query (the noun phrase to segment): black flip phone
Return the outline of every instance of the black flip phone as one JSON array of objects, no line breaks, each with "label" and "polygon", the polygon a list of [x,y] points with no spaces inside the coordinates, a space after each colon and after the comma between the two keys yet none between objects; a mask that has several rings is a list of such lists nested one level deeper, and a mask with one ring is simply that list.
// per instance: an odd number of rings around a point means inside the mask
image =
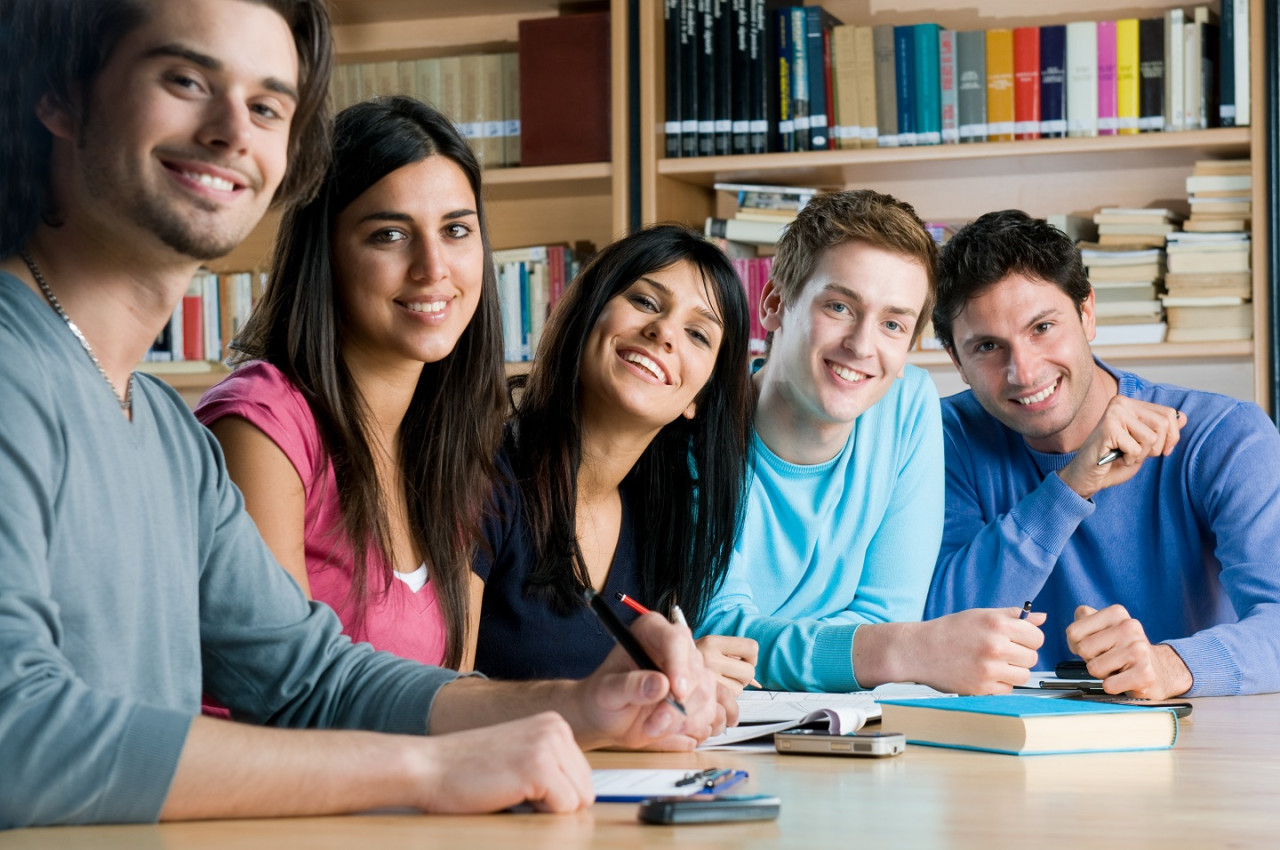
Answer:
[{"label": "black flip phone", "polygon": [[659,797],[646,800],[640,804],[638,816],[642,822],[652,824],[684,824],[758,820],[768,820],[777,818],[780,810],[780,798],[768,795],[731,795],[697,794],[688,796]]}]

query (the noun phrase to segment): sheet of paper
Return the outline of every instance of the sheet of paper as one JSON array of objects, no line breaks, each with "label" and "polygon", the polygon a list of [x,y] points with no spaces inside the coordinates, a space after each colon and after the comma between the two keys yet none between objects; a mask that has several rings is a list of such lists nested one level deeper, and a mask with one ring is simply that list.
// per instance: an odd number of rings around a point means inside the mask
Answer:
[{"label": "sheet of paper", "polygon": [[[720,735],[710,738],[701,745],[698,749],[714,749],[757,739],[766,739],[771,745],[773,732],[810,724],[822,724],[833,734],[848,734],[858,730],[866,723],[868,716],[864,709],[846,706],[838,708],[822,708],[801,717],[772,723],[741,725],[730,728]],[[878,717],[879,707],[873,704]]]}]

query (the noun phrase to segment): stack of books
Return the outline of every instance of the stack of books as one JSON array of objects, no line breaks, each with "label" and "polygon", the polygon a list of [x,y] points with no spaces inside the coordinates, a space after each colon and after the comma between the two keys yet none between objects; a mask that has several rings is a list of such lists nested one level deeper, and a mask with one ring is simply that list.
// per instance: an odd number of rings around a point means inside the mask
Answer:
[{"label": "stack of books", "polygon": [[220,274],[201,269],[194,277],[166,327],[144,357],[145,371],[162,372],[189,372],[208,371],[229,356],[231,344],[240,333],[265,289],[267,275],[261,272],[232,272]]},{"label": "stack of books", "polygon": [[[720,194],[720,208],[732,211],[728,217],[708,217],[705,224],[705,232],[708,237],[756,246],[774,246],[785,228],[820,190],[816,188],[768,185],[716,183],[715,188]],[[732,258],[743,253],[726,249]],[[754,255],[759,250],[747,252]]]},{"label": "stack of books", "polygon": [[1159,298],[1159,288],[1165,273],[1165,258],[1163,249],[1126,246],[1111,246],[1094,243],[1081,243],[1082,259],[1095,294],[1095,312],[1097,323],[1096,345],[1157,343],[1164,341],[1166,326],[1163,321],[1163,306]]},{"label": "stack of books", "polygon": [[1239,160],[1204,160],[1195,162],[1193,173],[1186,181],[1191,214],[1184,227],[1189,232],[1245,232],[1251,228],[1251,165],[1249,159]]},{"label": "stack of books", "polygon": [[1101,209],[1093,218],[1098,227],[1098,244],[1105,246],[1129,246],[1143,248],[1164,248],[1166,236],[1178,229],[1178,223],[1183,219],[1180,214],[1165,208],[1125,208],[1112,207]]},{"label": "stack of books", "polygon": [[1170,235],[1168,246],[1167,294],[1162,299],[1167,312],[1168,340],[1172,342],[1242,340],[1252,338],[1253,326],[1250,250],[1252,245],[1246,233],[1202,233],[1184,232]]}]

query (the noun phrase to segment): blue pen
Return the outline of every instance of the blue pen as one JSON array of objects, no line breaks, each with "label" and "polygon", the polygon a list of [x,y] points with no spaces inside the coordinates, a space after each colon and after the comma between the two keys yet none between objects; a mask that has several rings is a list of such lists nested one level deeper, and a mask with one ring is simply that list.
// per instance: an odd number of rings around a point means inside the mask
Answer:
[{"label": "blue pen", "polygon": [[1032,602],[1029,600],[1025,602],[1021,612],[1019,616],[1020,619],[1025,620],[1028,616],[1031,611],[1032,607]]},{"label": "blue pen", "polygon": [[703,787],[705,791],[718,791],[738,783],[747,777],[747,771],[728,769],[724,769],[718,771],[711,776],[705,779]]}]

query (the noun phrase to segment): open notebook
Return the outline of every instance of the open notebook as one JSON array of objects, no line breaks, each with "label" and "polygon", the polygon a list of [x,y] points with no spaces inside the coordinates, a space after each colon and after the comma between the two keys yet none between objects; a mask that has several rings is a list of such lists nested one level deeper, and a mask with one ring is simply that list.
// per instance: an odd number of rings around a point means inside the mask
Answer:
[{"label": "open notebook", "polygon": [[731,746],[760,739],[771,745],[773,732],[813,724],[824,726],[833,734],[848,734],[860,728],[869,720],[880,717],[879,699],[929,698],[954,696],[916,683],[890,683],[871,690],[851,693],[819,693],[747,690],[738,696],[739,725],[705,741],[700,748],[705,749]]}]

